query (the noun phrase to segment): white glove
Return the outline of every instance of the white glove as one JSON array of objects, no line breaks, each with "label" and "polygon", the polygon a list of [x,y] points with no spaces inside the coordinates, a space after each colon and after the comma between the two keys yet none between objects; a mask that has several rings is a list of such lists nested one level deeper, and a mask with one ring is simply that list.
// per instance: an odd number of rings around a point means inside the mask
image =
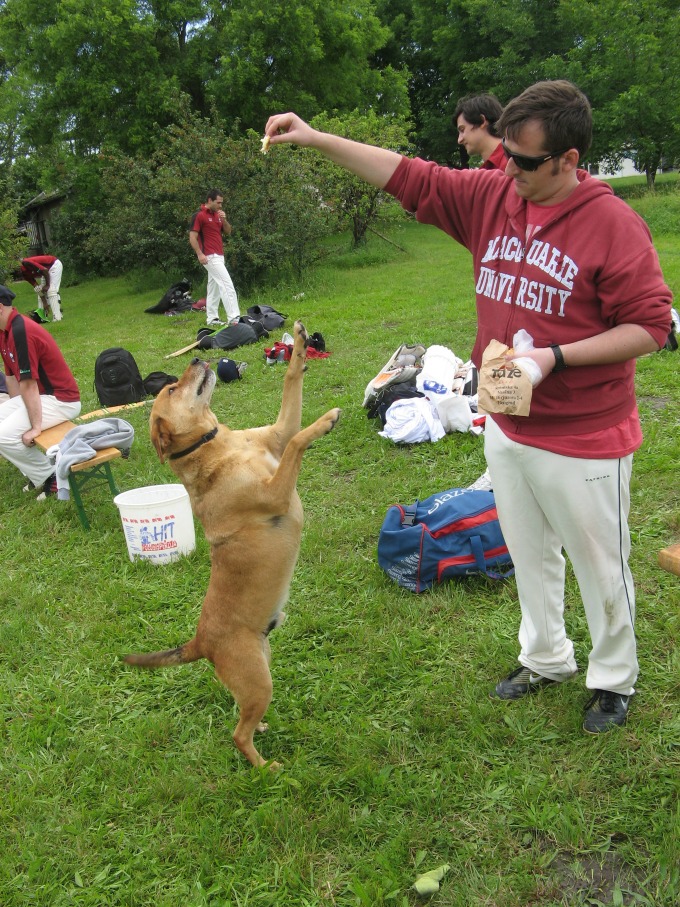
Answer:
[{"label": "white glove", "polygon": [[40,294],[42,287],[38,285],[37,284],[34,288],[34,290],[36,294]]},{"label": "white glove", "polygon": [[527,357],[522,357],[521,354],[530,351],[534,350],[533,337],[526,330],[521,329],[513,336],[513,346],[515,353],[520,355],[514,357],[512,361],[521,368],[523,368],[531,381],[532,387],[536,386],[542,381],[543,377],[540,369],[535,361]]}]

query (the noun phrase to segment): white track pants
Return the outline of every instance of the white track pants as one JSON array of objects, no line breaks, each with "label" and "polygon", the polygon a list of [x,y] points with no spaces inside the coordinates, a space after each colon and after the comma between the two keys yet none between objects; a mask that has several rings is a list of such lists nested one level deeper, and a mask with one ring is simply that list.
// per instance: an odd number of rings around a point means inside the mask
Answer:
[{"label": "white track pants", "polygon": [[61,261],[56,260],[49,270],[50,284],[46,295],[48,304],[51,310],[54,322],[62,319],[59,291],[62,277],[63,267]]},{"label": "white track pants", "polygon": [[565,631],[564,612],[565,549],[579,585],[592,642],[585,686],[630,695],[638,674],[634,629],[635,603],[633,580],[628,565],[630,546],[628,519],[630,502],[629,487],[633,455],[618,459],[585,459],[562,456],[509,440],[489,416],[485,427],[485,450],[502,530],[514,563],[522,617],[519,635],[521,664],[539,674],[561,682],[576,670],[573,646]]},{"label": "white track pants", "polygon": [[[55,472],[55,468],[41,450],[35,446],[27,447],[23,444],[22,435],[32,427],[22,396],[15,396],[0,405],[0,455],[17,467],[36,487],[42,484]],[[42,415],[42,430],[46,429],[67,420],[75,419],[80,413],[81,402],[63,402],[51,395],[41,395]]]},{"label": "white track pants", "polygon": [[219,304],[221,300],[225,308],[228,322],[238,319],[240,315],[237,296],[233,283],[226,268],[223,255],[208,255],[205,266],[208,276],[206,302],[206,317],[208,323],[219,318]]}]

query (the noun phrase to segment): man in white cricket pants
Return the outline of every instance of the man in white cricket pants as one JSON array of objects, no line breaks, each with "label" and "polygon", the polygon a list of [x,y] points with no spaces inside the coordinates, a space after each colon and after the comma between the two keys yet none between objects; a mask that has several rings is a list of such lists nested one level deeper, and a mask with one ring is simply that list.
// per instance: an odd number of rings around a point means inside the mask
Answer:
[{"label": "man in white cricket pants", "polygon": [[230,235],[233,229],[226,219],[226,214],[222,208],[223,196],[219,190],[211,189],[207,194],[206,201],[192,217],[189,235],[189,241],[197,256],[199,263],[204,266],[208,274],[206,305],[207,324],[213,328],[224,324],[219,317],[219,304],[221,300],[225,308],[228,324],[237,321],[240,315],[237,295],[233,283],[225,265],[223,246],[223,234]]}]

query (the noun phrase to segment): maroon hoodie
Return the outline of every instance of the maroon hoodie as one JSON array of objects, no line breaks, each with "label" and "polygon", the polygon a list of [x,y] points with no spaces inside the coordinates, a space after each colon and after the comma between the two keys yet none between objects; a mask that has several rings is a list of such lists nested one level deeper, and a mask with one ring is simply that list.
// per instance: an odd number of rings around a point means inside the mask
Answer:
[{"label": "maroon hoodie", "polygon": [[[662,348],[671,325],[671,293],[664,281],[647,225],[626,203],[615,197],[609,185],[578,170],[579,184],[562,205],[545,209],[545,224],[526,242],[526,202],[517,195],[512,181],[499,170],[451,170],[423,160],[403,158],[385,189],[421,222],[437,225],[473,253],[478,331],[471,359],[479,367],[484,349],[493,338],[512,347],[514,333],[524,327],[532,336],[536,347],[570,343],[602,333],[619,324],[632,323],[644,327]],[[509,435],[546,436],[584,433],[613,426],[631,414],[635,406],[634,380],[635,360],[622,363],[572,368],[548,376],[534,389],[530,417],[495,416],[495,420]]]}]

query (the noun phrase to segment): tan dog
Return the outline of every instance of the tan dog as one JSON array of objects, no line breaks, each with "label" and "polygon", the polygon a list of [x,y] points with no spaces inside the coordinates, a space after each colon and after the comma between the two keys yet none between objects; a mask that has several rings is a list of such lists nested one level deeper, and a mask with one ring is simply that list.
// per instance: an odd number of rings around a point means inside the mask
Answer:
[{"label": "tan dog", "polygon": [[194,358],[177,384],[166,386],[156,398],[150,416],[151,439],[162,463],[165,459],[189,492],[193,512],[201,523],[211,547],[211,574],[195,637],[176,649],[143,655],[127,655],[124,661],[142,667],[178,665],[205,657],[213,663],[217,675],[233,695],[241,711],[233,737],[238,749],[257,767],[266,764],[253,743],[254,731],[267,728],[261,723],[272,697],[268,633],[281,622],[301,539],[304,512],[295,486],[305,450],[317,439],[332,431],[341,411],[335,408],[301,431],[302,389],[308,334],[298,320],[292,357],[285,376],[281,409],[274,425],[235,432],[220,424],[209,407],[216,378],[208,363]]}]

